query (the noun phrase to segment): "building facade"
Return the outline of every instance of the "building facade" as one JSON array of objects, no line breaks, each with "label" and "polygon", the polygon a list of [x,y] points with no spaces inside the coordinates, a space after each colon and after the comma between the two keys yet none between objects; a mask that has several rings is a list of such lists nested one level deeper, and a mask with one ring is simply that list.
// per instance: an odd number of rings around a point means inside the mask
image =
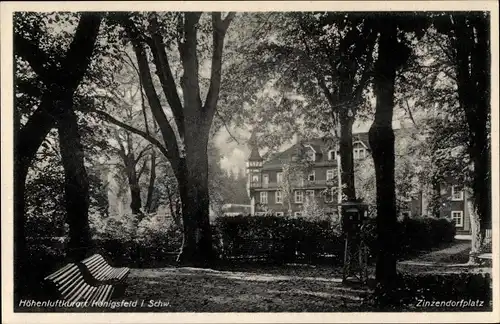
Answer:
[{"label": "building facade", "polygon": [[[251,202],[251,214],[270,213],[277,215],[287,215],[300,216],[303,212],[304,203],[314,200],[314,204],[328,215],[338,217],[339,187],[340,170],[339,165],[339,152],[338,145],[332,140],[323,139],[299,141],[286,150],[273,155],[264,161],[254,141],[250,141],[251,153],[247,162],[247,188]],[[470,230],[470,221],[466,206],[466,193],[459,181],[450,180],[440,185],[440,212],[439,217],[446,217],[451,219],[456,223],[457,234],[468,234]],[[415,196],[404,199],[399,212],[401,216],[411,216],[429,215],[428,199],[422,192]],[[371,157],[367,133],[353,134],[353,157],[355,163]],[[287,165],[297,165],[305,162],[306,167],[286,172]]]}]

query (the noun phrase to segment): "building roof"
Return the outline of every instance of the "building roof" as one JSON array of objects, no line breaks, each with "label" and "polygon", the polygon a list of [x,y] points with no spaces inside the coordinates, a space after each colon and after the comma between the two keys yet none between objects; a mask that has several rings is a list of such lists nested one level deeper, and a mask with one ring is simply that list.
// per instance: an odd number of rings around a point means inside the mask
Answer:
[{"label": "building roof", "polygon": [[[317,155],[317,160],[324,161],[328,159],[328,152],[332,149],[336,149],[337,142],[334,138],[328,137],[323,137],[309,140],[302,140],[300,143],[296,143],[286,150],[271,155],[269,159],[263,164],[263,169],[270,168],[281,167],[285,163],[292,161],[292,156],[296,155],[299,151],[305,147],[309,147],[313,148]],[[359,141],[363,143],[369,150],[368,133],[358,133],[353,135],[353,143]]]}]

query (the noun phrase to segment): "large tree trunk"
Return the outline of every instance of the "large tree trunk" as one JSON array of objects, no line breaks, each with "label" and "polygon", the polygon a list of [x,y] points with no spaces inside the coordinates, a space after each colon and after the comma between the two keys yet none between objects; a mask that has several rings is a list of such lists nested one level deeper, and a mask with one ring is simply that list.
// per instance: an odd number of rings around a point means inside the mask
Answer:
[{"label": "large tree trunk", "polygon": [[469,264],[479,264],[479,259],[478,257],[481,252],[481,248],[484,238],[484,236],[480,222],[480,219],[476,210],[472,199],[467,199],[466,206],[468,210],[470,220],[471,230],[471,250],[469,256]]},{"label": "large tree trunk", "polygon": [[353,122],[353,118],[346,116],[340,116],[340,142],[341,174],[341,183],[345,186],[342,191],[347,200],[351,200],[352,201],[356,199],[353,156],[352,128]]},{"label": "large tree trunk", "polygon": [[64,58],[61,57],[62,69],[55,71],[46,69],[45,56],[37,45],[25,39],[19,34],[14,34],[14,47],[16,54],[25,59],[35,71],[49,89],[42,97],[41,104],[31,116],[22,129],[18,123],[16,127],[15,162],[14,160],[15,174],[14,184],[15,188],[14,235],[14,256],[15,260],[14,281],[14,296],[16,303],[24,293],[28,276],[22,263],[29,262],[26,251],[25,230],[25,183],[29,169],[38,149],[51,129],[55,127],[55,121],[54,116],[58,116],[60,107],[54,105],[54,100],[64,93],[72,96],[88,68],[102,17],[94,13],[89,14],[83,14],[80,20],[72,42]]},{"label": "large tree trunk", "polygon": [[214,258],[214,252],[212,248],[212,236],[209,218],[209,200],[208,177],[208,166],[207,145],[208,139],[198,138],[202,136],[190,136],[186,138],[186,147],[189,148],[186,153],[185,168],[178,180],[182,205],[183,233],[183,242],[181,251],[178,257],[178,261],[184,264],[203,265],[209,264]]},{"label": "large tree trunk", "polygon": [[86,257],[91,244],[91,239],[88,220],[89,196],[89,185],[87,173],[84,164],[84,153],[78,128],[76,115],[72,108],[72,102],[69,99],[61,104],[67,107],[65,112],[60,116],[57,123],[60,143],[60,149],[65,176],[65,193],[66,215],[69,226],[69,232],[68,257],[74,261],[78,261]]},{"label": "large tree trunk", "polygon": [[392,121],[394,101],[394,90],[396,71],[398,67],[395,63],[393,51],[397,45],[396,32],[396,27],[390,25],[391,21],[384,21],[385,25],[381,33],[379,43],[379,53],[375,68],[374,87],[376,98],[376,106],[375,119],[369,131],[369,141],[373,156],[376,175],[377,234],[378,248],[376,268],[376,280],[386,292],[390,292],[397,276],[396,265],[397,258],[395,249],[398,245],[395,237],[397,221],[396,209],[394,169],[395,165],[394,133],[392,127]]},{"label": "large tree trunk", "polygon": [[491,211],[490,144],[488,139],[490,108],[490,65],[491,61],[489,47],[489,20],[480,12],[477,16],[469,19],[464,16],[454,16],[455,36],[455,47],[457,75],[458,95],[460,106],[464,110],[469,130],[469,140],[468,151],[474,167],[472,183],[473,195],[473,204],[472,208],[477,218],[474,225],[476,234],[472,238],[473,247],[482,245],[487,227],[491,228]]}]

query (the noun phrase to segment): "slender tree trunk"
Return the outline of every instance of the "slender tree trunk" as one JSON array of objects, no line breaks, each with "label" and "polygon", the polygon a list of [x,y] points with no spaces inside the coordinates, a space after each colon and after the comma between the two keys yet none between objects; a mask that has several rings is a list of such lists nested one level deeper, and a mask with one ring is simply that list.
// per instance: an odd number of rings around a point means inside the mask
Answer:
[{"label": "slender tree trunk", "polygon": [[438,218],[440,217],[441,203],[441,191],[440,184],[438,180],[433,180],[432,185],[431,209],[432,216]]},{"label": "slender tree trunk", "polygon": [[341,168],[342,169],[341,176],[341,183],[345,186],[342,191],[346,198],[351,201],[356,199],[355,185],[354,178],[353,148],[352,137],[352,132],[353,118],[346,116],[341,116],[340,121],[340,146]]},{"label": "slender tree trunk", "polygon": [[84,153],[78,128],[76,115],[71,108],[72,103],[69,100],[61,103],[67,107],[66,111],[61,115],[58,121],[58,129],[60,144],[60,148],[65,177],[65,198],[67,218],[69,229],[68,257],[76,261],[85,258],[91,243],[88,219],[89,197],[89,185],[88,178],[84,164]]},{"label": "slender tree trunk", "polygon": [[146,205],[146,209],[148,213],[151,213],[156,210],[155,206],[158,205],[153,203],[156,175],[156,152],[153,148],[151,151],[150,164],[150,172],[148,189],[147,196]]},{"label": "slender tree trunk", "polygon": [[386,21],[380,36],[378,60],[375,67],[374,88],[376,96],[376,108],[375,119],[369,131],[369,140],[372,152],[376,174],[377,233],[378,249],[376,268],[376,279],[384,291],[390,292],[397,276],[396,265],[397,258],[395,248],[399,245],[395,237],[397,221],[396,208],[394,169],[395,165],[394,133],[392,127],[392,121],[394,101],[394,86],[397,66],[394,62],[393,51],[397,44],[396,34],[397,30],[395,26],[391,26],[389,21]]},{"label": "slender tree trunk", "polygon": [[[135,165],[134,161],[129,161],[127,164],[127,169],[129,185],[131,196],[131,201],[130,206],[132,213],[138,217],[138,218],[142,218],[142,213],[141,209],[142,205],[141,194],[139,182],[136,170],[135,169]],[[140,222],[140,219],[137,220]]]}]

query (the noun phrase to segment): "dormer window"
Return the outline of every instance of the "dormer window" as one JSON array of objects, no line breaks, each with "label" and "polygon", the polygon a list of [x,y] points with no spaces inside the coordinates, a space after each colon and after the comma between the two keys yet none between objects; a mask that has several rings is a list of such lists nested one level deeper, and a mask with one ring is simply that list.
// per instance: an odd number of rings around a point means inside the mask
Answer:
[{"label": "dormer window", "polygon": [[336,160],[337,156],[340,156],[340,151],[338,150],[333,150],[333,149],[328,151],[328,160],[332,161],[335,160]]},{"label": "dormer window", "polygon": [[306,152],[306,157],[308,161],[315,162],[316,160],[316,151],[311,145],[307,144],[305,147],[307,151]]},{"label": "dormer window", "polygon": [[308,181],[313,182],[315,181],[315,172],[314,170],[312,171],[308,174]]},{"label": "dormer window", "polygon": [[311,151],[313,150],[308,150],[307,153],[307,157],[308,161],[310,161],[314,162],[315,160],[315,154],[316,156],[315,152]]},{"label": "dormer window", "polygon": [[357,160],[358,159],[364,159],[366,156],[366,147],[362,142],[358,141],[358,142],[353,143],[353,158]]}]

